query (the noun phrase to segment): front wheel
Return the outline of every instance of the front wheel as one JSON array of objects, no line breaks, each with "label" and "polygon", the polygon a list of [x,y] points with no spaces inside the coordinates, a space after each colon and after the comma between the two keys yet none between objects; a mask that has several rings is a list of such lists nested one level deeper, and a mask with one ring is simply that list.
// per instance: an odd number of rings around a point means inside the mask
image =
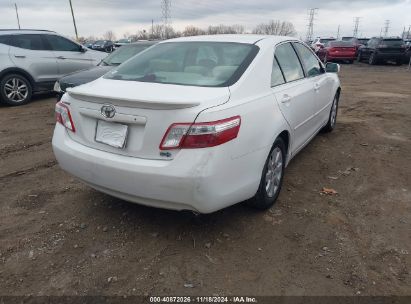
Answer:
[{"label": "front wheel", "polygon": [[258,209],[263,210],[268,209],[273,206],[277,199],[280,193],[283,180],[286,158],[286,147],[283,139],[279,137],[275,141],[269,154],[264,167],[261,178],[260,183],[258,190],[256,194],[248,203],[251,207]]},{"label": "front wheel", "polygon": [[25,104],[30,101],[32,94],[32,88],[30,82],[25,77],[18,74],[10,74],[3,77],[0,81],[0,99],[5,103],[11,106],[16,106]]},{"label": "front wheel", "polygon": [[339,93],[336,93],[336,94],[333,101],[330,113],[328,122],[322,130],[324,132],[331,132],[334,130],[336,123],[338,111],[339,95]]},{"label": "front wheel", "polygon": [[377,62],[375,53],[371,53],[370,57],[369,58],[369,64],[371,65],[375,65]]}]

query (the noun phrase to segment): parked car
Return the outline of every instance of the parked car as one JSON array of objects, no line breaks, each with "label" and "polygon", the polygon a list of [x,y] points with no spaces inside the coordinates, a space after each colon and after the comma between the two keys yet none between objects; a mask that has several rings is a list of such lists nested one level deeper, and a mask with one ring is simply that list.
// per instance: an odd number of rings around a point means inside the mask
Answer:
[{"label": "parked car", "polygon": [[356,56],[358,55],[358,51],[361,46],[365,44],[364,43],[365,40],[368,41],[368,39],[363,39],[361,40],[355,37],[342,37],[342,41],[350,42],[355,46],[356,50]]},{"label": "parked car", "polygon": [[97,66],[84,70],[67,75],[57,81],[54,86],[54,89],[57,93],[57,98],[59,101],[66,91],[66,89],[90,82],[102,76],[109,71],[114,67],[119,65],[130,58],[151,46],[157,43],[153,41],[151,42],[138,42],[126,45],[116,50],[100,62]]},{"label": "parked car", "polygon": [[92,45],[92,49],[98,51],[106,52],[109,53],[113,51],[114,49],[114,44],[112,41],[108,40],[98,40]]},{"label": "parked car", "polygon": [[86,41],[83,45],[88,48],[92,49],[92,47],[95,42],[93,41]]},{"label": "parked car", "polygon": [[131,39],[129,38],[125,38],[121,39],[115,42],[115,47],[117,48],[122,46],[125,45],[132,43]]},{"label": "parked car", "polygon": [[61,36],[54,32],[37,30],[0,30],[0,101],[10,105],[21,105],[29,102],[33,93],[51,91],[56,80],[69,73],[94,66],[100,62],[107,55],[102,53],[90,50],[73,41]]},{"label": "parked car", "polygon": [[332,61],[346,61],[349,63],[353,63],[356,58],[356,46],[352,42],[348,41],[330,41],[323,47],[317,53],[319,58],[325,63]]},{"label": "parked car", "polygon": [[70,89],[56,105],[57,122],[52,142],[54,153],[61,167],[95,189],[125,200],[162,208],[209,213],[245,200],[255,208],[266,209],[271,207],[279,195],[286,165],[320,130],[331,131],[335,128],[340,91],[340,84],[337,73],[339,64],[329,63],[326,68],[309,47],[292,37],[249,35],[217,35],[178,38],[161,42],[129,60],[93,82]]},{"label": "parked car", "polygon": [[360,46],[364,45],[368,45],[367,44],[370,39],[368,38],[358,38],[358,42],[360,45]]},{"label": "parked car", "polygon": [[331,41],[335,41],[336,39],[332,37],[328,37],[330,38],[319,38],[315,39],[312,45],[311,46],[313,50],[317,53],[318,52],[320,48],[324,47],[325,45],[326,44]]},{"label": "parked car", "polygon": [[388,38],[374,37],[369,40],[366,46],[360,47],[357,58],[359,62],[367,60],[369,64],[373,65],[382,62],[393,61],[398,65],[402,65],[405,55],[405,48],[404,41],[400,38]]}]

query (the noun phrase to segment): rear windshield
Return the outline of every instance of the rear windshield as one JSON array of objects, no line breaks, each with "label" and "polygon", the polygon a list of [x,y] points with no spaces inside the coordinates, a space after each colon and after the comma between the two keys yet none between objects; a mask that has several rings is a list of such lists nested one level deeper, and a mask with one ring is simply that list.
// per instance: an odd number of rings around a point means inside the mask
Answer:
[{"label": "rear windshield", "polygon": [[328,42],[333,41],[336,39],[320,39],[320,43],[325,44],[330,43]]},{"label": "rear windshield", "polygon": [[400,39],[385,39],[380,43],[383,45],[385,45],[391,47],[401,47],[404,43],[404,41]]},{"label": "rear windshield", "polygon": [[154,44],[138,44],[134,45],[127,45],[120,48],[115,51],[108,56],[102,61],[102,65],[119,65],[121,64],[135,55],[153,45]]},{"label": "rear windshield", "polygon": [[348,41],[332,41],[327,44],[327,45],[331,47],[352,47],[355,45],[352,42]]},{"label": "rear windshield", "polygon": [[218,42],[168,42],[158,44],[137,56],[133,58],[106,75],[105,78],[112,79],[144,82],[199,86],[215,87],[230,86],[238,80],[247,68],[258,52],[259,48],[255,45],[251,44]]}]

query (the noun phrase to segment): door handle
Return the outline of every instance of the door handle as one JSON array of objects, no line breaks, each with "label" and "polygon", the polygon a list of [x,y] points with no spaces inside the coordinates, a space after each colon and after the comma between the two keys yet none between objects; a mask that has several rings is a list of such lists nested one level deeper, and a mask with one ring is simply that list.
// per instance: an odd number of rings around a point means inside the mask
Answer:
[{"label": "door handle", "polygon": [[56,58],[60,59],[67,59],[67,58],[63,56],[60,56]]},{"label": "door handle", "polygon": [[284,95],[283,96],[283,97],[281,101],[283,103],[289,103],[291,101],[292,97],[287,94],[286,94]]},{"label": "door handle", "polygon": [[317,93],[320,89],[320,87],[319,83],[315,83],[314,85],[314,89]]},{"label": "door handle", "polygon": [[26,56],[22,55],[14,55],[15,58],[26,58]]}]

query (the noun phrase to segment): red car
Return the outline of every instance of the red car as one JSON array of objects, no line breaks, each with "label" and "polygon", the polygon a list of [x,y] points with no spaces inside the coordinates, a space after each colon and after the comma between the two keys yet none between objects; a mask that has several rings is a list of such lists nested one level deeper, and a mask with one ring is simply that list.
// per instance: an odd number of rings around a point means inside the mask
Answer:
[{"label": "red car", "polygon": [[356,47],[352,42],[344,41],[329,41],[324,47],[320,48],[317,54],[321,60],[325,63],[331,61],[347,61],[352,64],[356,58],[356,51],[357,51]]}]

